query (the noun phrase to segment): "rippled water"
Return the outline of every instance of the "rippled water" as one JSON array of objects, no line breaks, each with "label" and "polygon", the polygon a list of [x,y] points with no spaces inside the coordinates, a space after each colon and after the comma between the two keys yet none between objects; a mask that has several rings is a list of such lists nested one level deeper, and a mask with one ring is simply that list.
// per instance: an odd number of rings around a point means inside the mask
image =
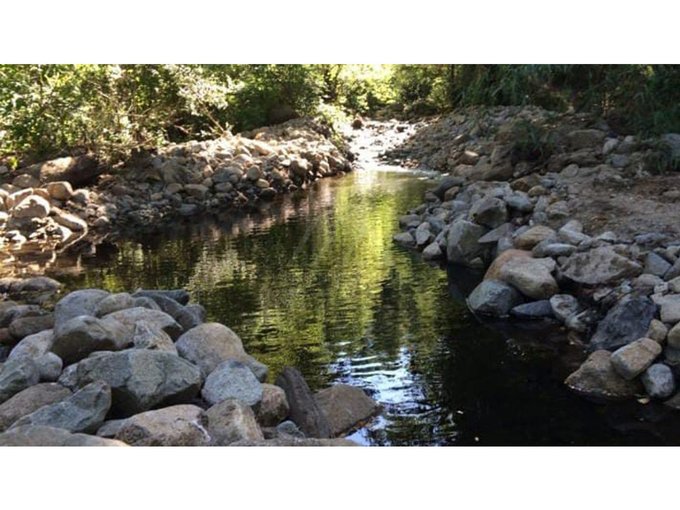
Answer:
[{"label": "rippled water", "polygon": [[420,202],[424,189],[431,184],[421,175],[405,172],[359,171],[345,177],[317,182],[310,191],[286,198],[252,214],[178,225],[162,235],[123,242],[116,246],[99,246],[96,256],[61,260],[49,271],[73,288],[96,285],[112,291],[184,287],[208,310],[209,318],[230,325],[242,338],[249,352],[271,367],[271,381],[286,364],[299,367],[314,390],[339,381],[362,387],[384,406],[384,414],[350,437],[365,444],[414,445],[445,444],[475,445],[654,444],[672,441],[680,427],[668,419],[665,409],[632,404],[599,406],[570,394],[562,384],[570,364],[555,360],[568,358],[563,338],[548,331],[498,330],[479,324],[468,312],[461,297],[474,283],[475,278],[451,267],[446,271],[423,262],[418,256],[391,243],[399,214]]}]

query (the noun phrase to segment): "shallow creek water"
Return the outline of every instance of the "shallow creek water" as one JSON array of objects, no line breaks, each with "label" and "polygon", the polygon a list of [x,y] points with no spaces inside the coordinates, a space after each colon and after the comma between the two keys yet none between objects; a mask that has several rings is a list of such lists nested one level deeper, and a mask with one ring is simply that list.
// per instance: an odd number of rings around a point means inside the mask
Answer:
[{"label": "shallow creek water", "polygon": [[96,256],[60,259],[47,271],[71,288],[101,287],[114,292],[139,288],[188,288],[194,301],[205,305],[209,319],[227,324],[241,336],[248,351],[270,367],[270,383],[285,365],[298,366],[314,391],[338,381],[362,387],[384,406],[384,414],[349,436],[360,443],[383,445],[518,445],[661,444],[677,441],[679,425],[661,406],[629,404],[593,404],[570,393],[561,383],[571,368],[561,335],[548,331],[499,330],[480,323],[470,314],[461,298],[473,283],[466,274],[454,268],[445,269],[425,263],[418,255],[393,244],[392,237],[398,230],[397,216],[421,202],[423,191],[431,184],[423,174],[382,170],[359,170],[345,177],[318,181],[310,190],[279,200],[256,212],[177,225],[161,234],[98,247]]}]

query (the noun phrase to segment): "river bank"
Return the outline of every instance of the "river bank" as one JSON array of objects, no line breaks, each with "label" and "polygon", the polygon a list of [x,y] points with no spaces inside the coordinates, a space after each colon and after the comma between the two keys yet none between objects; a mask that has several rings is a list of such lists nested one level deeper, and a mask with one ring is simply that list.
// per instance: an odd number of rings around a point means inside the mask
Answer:
[{"label": "river bank", "polygon": [[422,165],[447,172],[437,186],[425,194],[425,202],[399,219],[403,232],[393,238],[397,243],[420,250],[424,259],[439,260],[482,272],[483,280],[466,296],[470,309],[482,318],[507,319],[515,322],[548,321],[562,325],[571,343],[581,347],[587,360],[564,381],[572,390],[593,399],[659,399],[672,408],[679,408],[676,390],[680,355],[680,316],[677,312],[680,301],[680,229],[676,220],[680,211],[677,189],[680,177],[667,171],[678,165],[680,136],[674,133],[650,140],[618,135],[599,119],[582,115],[560,115],[534,108],[499,108],[482,111],[459,112],[430,122],[399,147],[383,155],[388,162],[414,166]]},{"label": "river bank", "polygon": [[307,120],[295,120],[273,127],[208,141],[195,141],[163,147],[154,152],[135,155],[123,164],[111,168],[103,166],[94,156],[68,157],[37,164],[11,171],[5,167],[0,167],[0,250],[6,267],[13,267],[24,258],[30,262],[38,253],[44,261],[68,250],[92,251],[105,239],[114,239],[125,232],[154,232],[179,220],[226,211],[246,209],[273,200],[279,195],[303,189],[319,178],[341,175],[351,170],[350,154],[328,128]]}]

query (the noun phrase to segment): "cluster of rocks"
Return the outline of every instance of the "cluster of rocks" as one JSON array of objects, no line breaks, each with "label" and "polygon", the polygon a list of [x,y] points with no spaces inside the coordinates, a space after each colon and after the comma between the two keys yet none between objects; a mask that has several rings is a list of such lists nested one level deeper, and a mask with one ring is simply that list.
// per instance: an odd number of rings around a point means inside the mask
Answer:
[{"label": "cluster of rocks", "polygon": [[273,199],[279,194],[303,188],[316,179],[341,174],[351,170],[350,155],[344,147],[338,147],[329,130],[311,120],[297,119],[277,126],[267,127],[242,135],[230,135],[214,140],[189,142],[161,147],[155,154],[137,155],[118,168],[106,168],[90,156],[66,157],[10,171],[0,166],[0,246],[17,247],[29,241],[50,241],[53,246],[62,246],[70,240],[81,239],[90,229],[94,232],[109,232],[113,227],[155,227],[161,222],[202,213],[242,207]]},{"label": "cluster of rocks", "polygon": [[59,296],[60,283],[45,277],[24,280],[1,280],[0,286],[5,296],[25,299],[23,303],[7,299],[0,302],[0,445],[104,446],[137,445],[221,446],[226,445],[354,445],[342,436],[377,413],[380,406],[359,388],[338,384],[313,393],[298,370],[287,366],[272,385],[267,383],[268,368],[246,352],[240,337],[221,323],[205,322],[205,311],[199,304],[189,304],[189,295],[184,291],[139,290],[133,293],[111,293],[98,289],[83,289]]},{"label": "cluster of rocks", "polygon": [[[559,122],[551,133],[566,145],[543,161],[524,161],[511,151],[513,128],[498,127],[494,139],[480,138],[494,112],[475,123],[464,117],[451,117],[451,130],[443,147],[434,151],[419,147],[417,155],[429,154],[430,162],[441,160],[443,167],[454,170],[425,195],[426,201],[399,219],[403,231],[393,237],[397,243],[420,250],[426,260],[440,260],[485,272],[482,281],[467,297],[468,306],[476,315],[517,320],[550,320],[561,324],[568,330],[570,339],[587,347],[591,354],[582,366],[567,379],[567,386],[590,397],[667,399],[674,395],[680,371],[680,242],[659,231],[625,235],[611,231],[590,233],[577,217],[576,203],[572,199],[581,190],[572,186],[575,174],[584,178],[580,186],[594,187],[603,175],[626,176],[625,172],[604,172],[609,167],[644,173],[642,152],[636,152],[634,138],[614,136],[603,126],[585,128]],[[666,401],[673,407],[680,407],[680,393]],[[507,119],[512,110],[495,111],[496,116]],[[526,116],[542,112],[535,109],[523,109]],[[666,135],[669,145],[680,135]],[[399,149],[408,154],[409,147]]]}]

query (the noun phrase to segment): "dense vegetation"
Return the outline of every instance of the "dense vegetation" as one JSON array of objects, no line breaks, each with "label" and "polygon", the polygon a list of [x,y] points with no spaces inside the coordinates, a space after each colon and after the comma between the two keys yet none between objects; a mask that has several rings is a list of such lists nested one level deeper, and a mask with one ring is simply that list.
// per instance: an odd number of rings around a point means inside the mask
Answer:
[{"label": "dense vegetation", "polygon": [[355,113],[373,115],[382,110],[392,115],[418,115],[444,112],[459,106],[482,105],[535,104],[552,109],[593,111],[605,116],[621,131],[651,133],[680,132],[680,66],[654,65],[593,66],[589,65],[360,65],[320,64],[312,65],[0,65],[0,157],[15,166],[22,159],[36,159],[70,153],[92,151],[115,160],[140,147],[151,147],[170,141],[216,135],[226,130],[241,131],[303,115],[319,115],[331,122]]}]

